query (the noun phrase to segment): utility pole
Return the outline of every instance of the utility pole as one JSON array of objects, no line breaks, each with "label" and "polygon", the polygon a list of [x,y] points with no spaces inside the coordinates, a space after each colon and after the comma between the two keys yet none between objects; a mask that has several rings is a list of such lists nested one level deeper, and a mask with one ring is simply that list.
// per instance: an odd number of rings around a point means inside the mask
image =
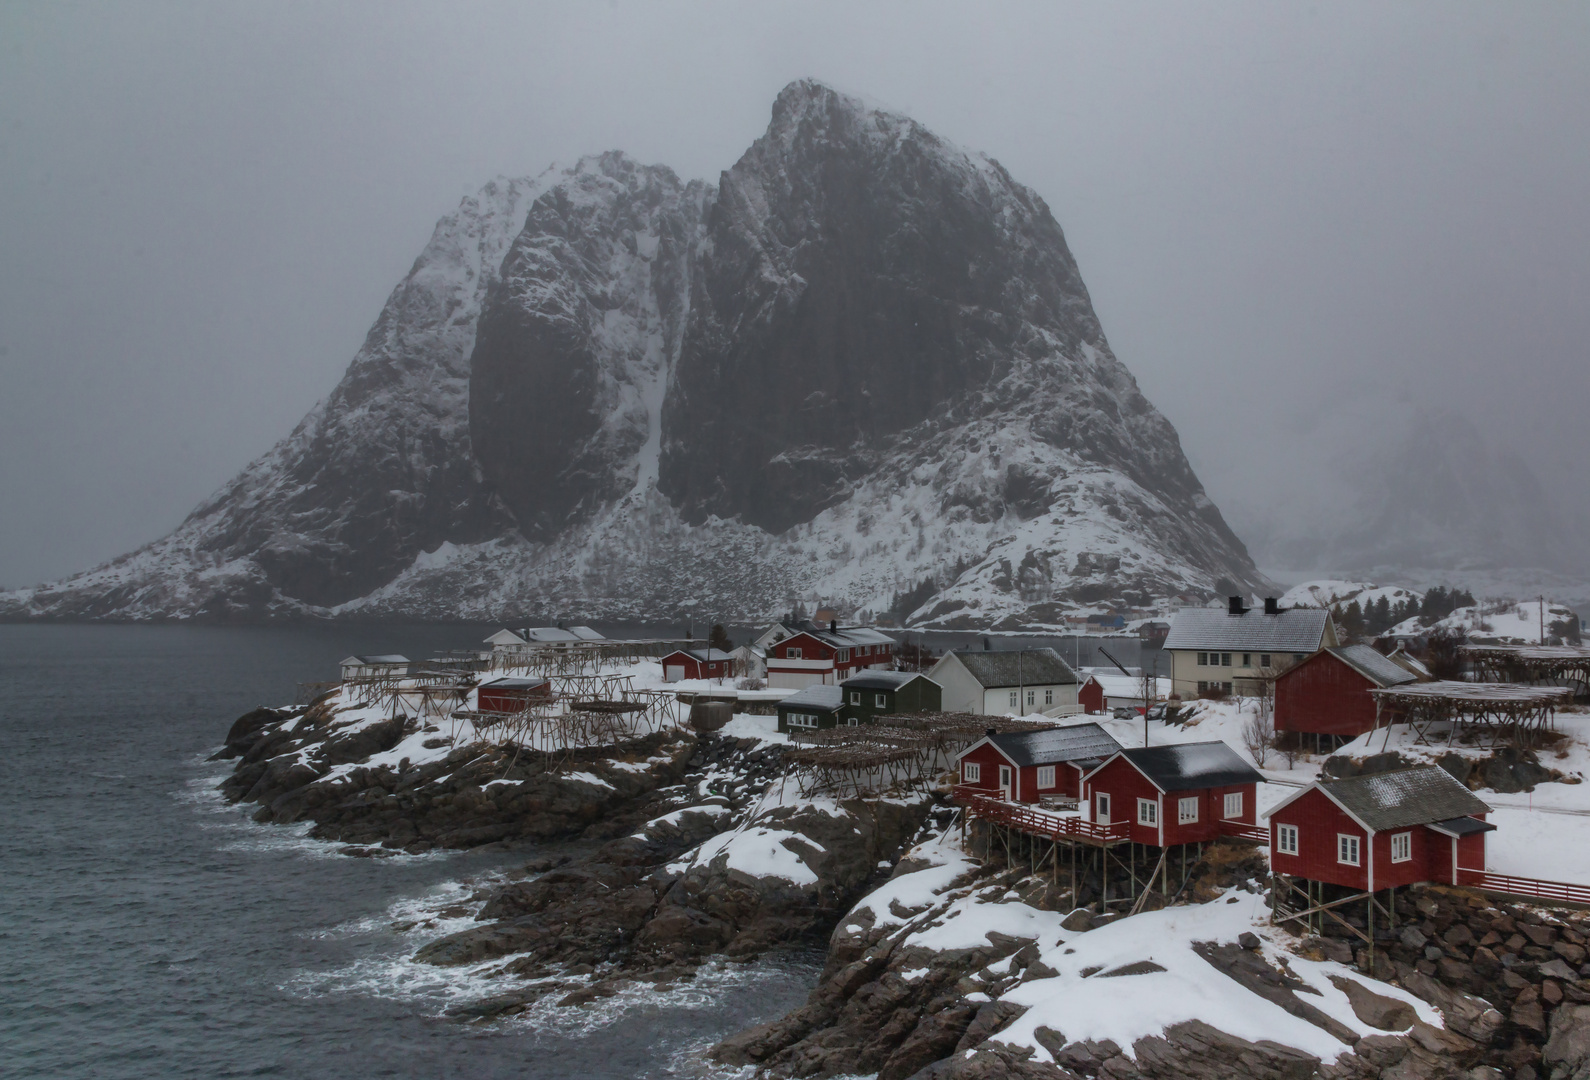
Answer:
[{"label": "utility pole", "polygon": [[1545,645],[1544,624],[1544,597],[1543,594],[1539,596],[1539,620],[1540,624],[1539,639],[1539,644]]}]

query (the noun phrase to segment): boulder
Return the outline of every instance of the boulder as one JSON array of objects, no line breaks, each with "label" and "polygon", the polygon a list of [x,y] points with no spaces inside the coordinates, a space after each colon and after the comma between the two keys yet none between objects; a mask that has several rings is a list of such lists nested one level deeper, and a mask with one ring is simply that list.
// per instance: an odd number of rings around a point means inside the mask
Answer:
[{"label": "boulder", "polygon": [[1409,971],[1402,974],[1401,980],[1405,988],[1441,1011],[1448,1028],[1481,1044],[1489,1044],[1505,1020],[1489,1002],[1472,995],[1451,989],[1422,972]]},{"label": "boulder", "polygon": [[1406,1002],[1371,991],[1357,980],[1338,976],[1331,976],[1330,981],[1346,994],[1356,1017],[1364,1023],[1384,1031],[1405,1031],[1412,1027],[1418,1017],[1413,1007]]},{"label": "boulder", "polygon": [[1556,1009],[1551,1020],[1549,1036],[1542,1053],[1542,1064],[1551,1080],[1590,1080],[1590,1005],[1567,1004]]}]

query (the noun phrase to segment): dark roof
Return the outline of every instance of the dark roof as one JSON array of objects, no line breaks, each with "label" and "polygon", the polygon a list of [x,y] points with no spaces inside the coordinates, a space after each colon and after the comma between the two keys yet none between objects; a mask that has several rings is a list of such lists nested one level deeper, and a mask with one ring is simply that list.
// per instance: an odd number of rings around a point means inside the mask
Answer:
[{"label": "dark roof", "polygon": [[1395,771],[1341,779],[1320,783],[1320,788],[1360,823],[1374,831],[1378,831],[1439,822],[1488,812],[1490,808],[1445,770],[1434,764]]},{"label": "dark roof", "polygon": [[842,681],[840,685],[847,688],[897,689],[913,680],[926,677],[918,673],[886,670],[879,669],[863,671]]},{"label": "dark roof", "polygon": [[1090,722],[1051,729],[1026,732],[1010,732],[988,736],[989,740],[1018,766],[1024,767],[1110,757],[1121,747],[1099,724]]},{"label": "dark roof", "polygon": [[829,684],[817,684],[808,687],[791,696],[780,701],[779,708],[811,709],[818,711],[838,711],[843,705],[843,691],[840,686]]},{"label": "dark roof", "polygon": [[1078,676],[1052,648],[1026,650],[996,651],[957,651],[953,653],[983,688],[999,688],[1026,685],[1070,684],[1079,682]]},{"label": "dark roof", "polygon": [[343,663],[355,662],[367,666],[391,666],[407,664],[411,662],[407,657],[399,654],[378,654],[376,655],[356,655],[348,657]]},{"label": "dark roof", "polygon": [[1331,646],[1327,651],[1382,688],[1418,681],[1418,676],[1367,645]]},{"label": "dark roof", "polygon": [[1160,789],[1167,792],[1261,782],[1264,778],[1224,741],[1211,741],[1122,750],[1122,755],[1130,761]]},{"label": "dark roof", "polygon": [[1312,653],[1321,647],[1330,612],[1317,608],[1294,608],[1268,615],[1261,609],[1251,609],[1240,615],[1233,615],[1223,608],[1186,608],[1176,613],[1163,649],[1209,649]]},{"label": "dark roof", "polygon": [[1487,831],[1495,831],[1496,825],[1471,817],[1459,817],[1429,824],[1430,828],[1446,835],[1459,837]]}]

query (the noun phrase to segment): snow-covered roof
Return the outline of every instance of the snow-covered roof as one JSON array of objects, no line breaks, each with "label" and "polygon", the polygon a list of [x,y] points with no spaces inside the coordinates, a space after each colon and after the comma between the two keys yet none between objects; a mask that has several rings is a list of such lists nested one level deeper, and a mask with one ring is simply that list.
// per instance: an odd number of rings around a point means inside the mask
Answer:
[{"label": "snow-covered roof", "polygon": [[957,651],[952,653],[980,685],[986,689],[1031,685],[1070,684],[1079,682],[1077,675],[1053,649],[1043,648],[1030,650],[994,651]]},{"label": "snow-covered roof", "polygon": [[581,640],[590,641],[599,641],[606,640],[604,635],[590,627],[581,625],[568,627],[568,631]]},{"label": "snow-covered roof", "polygon": [[984,741],[991,743],[1016,765],[1022,767],[1107,758],[1121,750],[1120,744],[1098,724],[1089,722],[1044,730],[1000,733],[986,736]]},{"label": "snow-covered roof", "polygon": [[918,678],[926,680],[926,676],[913,672],[882,670],[864,670],[842,681],[840,686],[849,688],[897,689]]},{"label": "snow-covered roof", "polygon": [[833,684],[816,684],[783,699],[780,703],[781,708],[786,706],[796,709],[814,709],[826,711],[836,711],[843,705],[843,691],[841,687]]},{"label": "snow-covered roof", "polygon": [[1269,811],[1267,816],[1272,816],[1310,790],[1318,789],[1367,830],[1376,832],[1446,821],[1489,812],[1490,808],[1445,770],[1435,765],[1425,765],[1396,771],[1318,782],[1286,799]]},{"label": "snow-covered roof", "polygon": [[1224,741],[1211,741],[1126,749],[1119,752],[1163,792],[1263,782],[1263,777]]},{"label": "snow-covered roof", "polygon": [[826,627],[810,620],[803,620],[795,623],[781,623],[777,625],[789,631],[791,635],[805,633],[825,643],[838,648],[851,648],[862,645],[885,644],[896,645],[896,640],[870,627]]},{"label": "snow-covered roof", "polygon": [[1380,687],[1385,688],[1418,681],[1418,677],[1412,672],[1366,645],[1354,645],[1330,647],[1326,651],[1336,657]]},{"label": "snow-covered roof", "polygon": [[679,655],[685,655],[702,662],[730,661],[734,660],[734,654],[709,647],[707,648],[679,649],[661,658],[665,661],[671,657]]},{"label": "snow-covered roof", "polygon": [[1205,649],[1268,651],[1282,653],[1313,653],[1321,647],[1330,618],[1329,611],[1313,608],[1294,608],[1270,614],[1256,608],[1238,615],[1221,608],[1184,608],[1177,613],[1163,647],[1168,650]]},{"label": "snow-covered roof", "polygon": [[482,689],[503,690],[526,689],[526,690],[549,685],[549,680],[542,678],[500,676],[481,682],[478,686]]},{"label": "snow-covered roof", "polygon": [[357,665],[362,666],[391,666],[404,665],[410,663],[408,658],[399,654],[379,654],[375,655],[356,655],[347,657],[341,661],[341,666]]}]

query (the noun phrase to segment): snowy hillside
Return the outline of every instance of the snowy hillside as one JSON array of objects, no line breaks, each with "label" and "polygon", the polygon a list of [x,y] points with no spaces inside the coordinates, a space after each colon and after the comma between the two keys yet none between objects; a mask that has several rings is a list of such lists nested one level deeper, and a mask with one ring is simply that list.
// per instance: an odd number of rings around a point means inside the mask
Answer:
[{"label": "snowy hillside", "polygon": [[722,619],[759,619],[804,596],[877,612],[930,577],[936,589],[912,620],[935,626],[1052,625],[1068,612],[1210,594],[1221,579],[1255,594],[1268,586],[1188,465],[1175,432],[1112,353],[1060,228],[1041,199],[989,158],[948,144],[908,118],[875,111],[810,81],[781,92],[768,130],[713,187],[610,152],[531,180],[496,181],[446,219],[388,303],[341,384],[280,444],[197,510],[171,537],[54,586],[0,595],[0,617],[180,618],[290,616],[659,618],[700,611]]}]

